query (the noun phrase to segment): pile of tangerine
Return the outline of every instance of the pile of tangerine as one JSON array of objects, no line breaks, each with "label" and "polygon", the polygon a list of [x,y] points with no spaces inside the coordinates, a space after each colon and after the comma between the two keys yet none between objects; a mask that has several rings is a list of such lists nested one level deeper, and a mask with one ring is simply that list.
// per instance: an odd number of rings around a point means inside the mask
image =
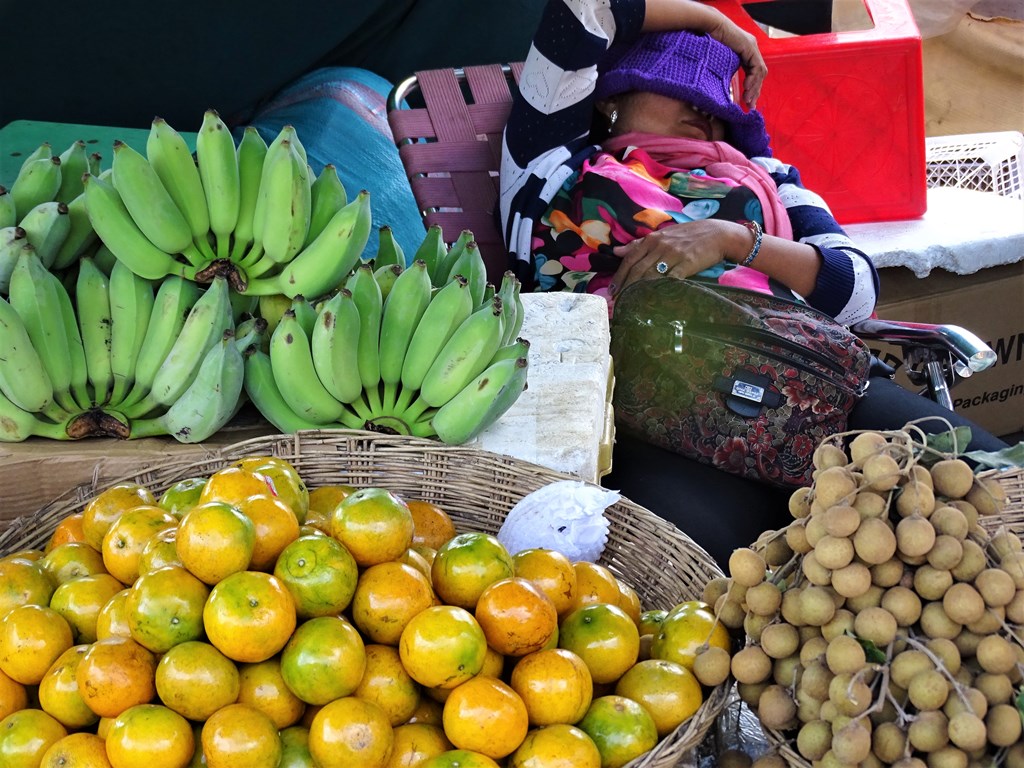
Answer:
[{"label": "pile of tangerine", "polygon": [[402,498],[386,489],[328,485],[309,491],[293,465],[278,457],[247,457],[211,475],[179,481],[158,498],[142,484],[112,485],[58,524],[44,550],[21,550],[0,560],[0,764],[9,768],[182,768],[205,765],[209,768],[417,768],[618,768],[648,751],[701,707],[705,687],[720,684],[728,673],[730,638],[706,604],[696,601],[644,612],[636,592],[607,568],[540,547],[510,554],[493,534],[457,531],[449,515],[434,503]]}]

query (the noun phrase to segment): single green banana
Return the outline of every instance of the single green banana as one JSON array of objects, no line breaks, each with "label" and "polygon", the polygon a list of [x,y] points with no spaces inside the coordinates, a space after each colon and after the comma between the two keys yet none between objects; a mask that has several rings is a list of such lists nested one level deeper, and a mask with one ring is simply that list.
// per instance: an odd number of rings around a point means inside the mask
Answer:
[{"label": "single green banana", "polygon": [[218,258],[229,259],[231,237],[238,221],[241,191],[237,151],[230,130],[216,110],[208,109],[204,114],[204,118],[196,139],[196,153],[199,171],[206,199],[211,230],[216,240],[216,251]]},{"label": "single green banana", "polygon": [[89,386],[88,369],[79,323],[70,292],[61,281],[57,294],[61,316],[67,340],[70,375],[70,390],[75,403],[84,412],[95,405]]},{"label": "single green banana", "polygon": [[258,297],[245,295],[241,294],[232,289],[229,293],[232,310],[232,315],[236,323],[245,316],[253,314],[258,309]]},{"label": "single green banana", "polygon": [[381,292],[383,300],[386,300],[392,289],[398,277],[403,273],[404,269],[400,264],[392,264],[376,268],[372,274],[377,282]]},{"label": "single green banana", "polygon": [[323,425],[338,421],[347,412],[345,406],[331,395],[317,376],[313,361],[310,340],[293,310],[289,309],[285,312],[271,337],[270,346],[270,355],[275,381],[282,397],[291,409],[304,419]]},{"label": "single green banana", "polygon": [[317,319],[317,310],[312,302],[308,301],[301,293],[293,298],[288,308],[295,313],[296,318],[307,336],[311,335]]},{"label": "single green banana", "polygon": [[413,256],[413,260],[424,260],[427,265],[432,284],[440,286],[444,277],[439,274],[439,270],[446,259],[448,249],[444,241],[442,227],[438,224],[434,224],[428,227],[424,238]]},{"label": "single green banana", "polygon": [[388,225],[382,225],[378,230],[378,245],[377,252],[373,259],[374,269],[393,264],[397,264],[403,267],[407,266],[404,252],[394,235],[393,229]]},{"label": "single green banana", "polygon": [[104,243],[100,243],[91,255],[95,266],[100,269],[108,278],[112,272],[114,265],[118,260],[110,250]]},{"label": "single green banana", "polygon": [[54,263],[56,255],[70,231],[69,207],[63,202],[50,201],[41,203],[29,211],[22,219],[19,225],[26,233],[27,240],[33,247],[45,267],[50,268]]},{"label": "single green banana", "polygon": [[[281,145],[282,149],[287,147],[288,151],[277,157],[271,166],[265,194],[263,228],[259,234],[263,250],[263,258],[279,265],[289,263],[302,248],[309,228],[311,212],[311,194],[308,168],[291,142],[285,141]],[[258,276],[262,273],[254,268],[248,274]]]},{"label": "single green banana", "polygon": [[287,141],[296,148],[303,163],[308,165],[308,158],[306,149],[299,138],[296,130],[293,125],[288,124],[283,126],[275,140],[280,142]]},{"label": "single green banana", "polygon": [[92,389],[92,401],[100,407],[108,402],[113,383],[113,376],[111,366],[111,321],[109,279],[96,265],[91,257],[83,257],[79,262],[79,270],[76,291],[76,305],[82,342],[86,360],[89,382]]},{"label": "single green banana", "polygon": [[22,160],[22,164],[19,169],[19,172],[25,168],[30,163],[40,159],[50,159],[54,156],[51,143],[46,140],[40,144],[28,155]]},{"label": "single green banana", "polygon": [[0,294],[8,295],[9,289],[10,277],[18,258],[22,246],[26,241],[26,233],[22,228],[13,225],[0,229]]},{"label": "single green banana", "polygon": [[0,229],[15,226],[17,222],[17,214],[13,198],[6,187],[0,185]]},{"label": "single green banana", "polygon": [[384,386],[383,402],[385,413],[390,413],[397,399],[397,388],[401,381],[405,356],[414,332],[431,300],[431,286],[426,263],[419,259],[399,275],[383,306],[379,346],[380,376]]},{"label": "single green banana", "polygon": [[414,392],[419,389],[428,370],[454,332],[473,312],[472,299],[466,278],[458,275],[433,295],[410,340],[403,365],[401,378],[402,394],[396,407],[400,411],[407,407]]},{"label": "single green banana", "polygon": [[98,152],[94,152],[89,154],[88,162],[89,161],[88,173],[91,175],[97,176],[101,175],[102,167],[102,155]]},{"label": "single green banana", "polygon": [[236,411],[243,390],[244,372],[244,359],[235,342],[233,330],[229,329],[224,332],[222,339],[208,350],[204,357],[194,380],[166,412],[157,417],[132,421],[130,438],[167,434],[182,443],[196,443],[208,439],[225,425]]},{"label": "single green banana", "polygon": [[[191,309],[178,337],[154,376],[150,397],[159,405],[169,406],[175,402],[195,379],[203,358],[209,349],[221,339],[225,331],[234,328],[227,279],[218,275]],[[133,414],[125,412],[130,419]]]},{"label": "single green banana", "polygon": [[267,144],[254,126],[247,126],[237,147],[237,161],[239,180],[239,207],[230,259],[234,263],[241,263],[253,242],[253,218],[259,191],[264,162],[267,152]]},{"label": "single green banana", "polygon": [[147,158],[180,212],[188,223],[194,244],[208,260],[213,260],[215,255],[209,243],[210,219],[199,171],[190,149],[181,134],[161,118],[157,117],[152,122],[146,145]]},{"label": "single green banana", "polygon": [[14,307],[6,299],[0,298],[0,389],[14,406],[31,414],[40,413],[47,410],[54,401],[52,385],[40,354],[34,346],[24,322]]},{"label": "single green banana", "polygon": [[112,178],[113,185],[138,228],[157,248],[169,254],[185,254],[194,266],[203,265],[202,257],[194,247],[189,224],[147,158],[124,142],[117,140],[113,145]]},{"label": "single green banana", "polygon": [[85,141],[76,140],[66,150],[59,155],[61,162],[61,184],[54,198],[57,202],[68,203],[83,193],[82,176],[90,172],[88,155]]},{"label": "single green banana", "polygon": [[358,262],[368,240],[371,228],[371,218],[369,193],[363,191],[351,202],[338,211],[318,237],[294,257],[281,271],[275,279],[250,282],[245,292],[258,294],[265,290],[292,296],[302,294],[311,297],[319,297],[338,287]]},{"label": "single green banana", "polygon": [[320,429],[320,425],[295,413],[286,402],[279,389],[275,380],[271,360],[267,353],[252,345],[245,350],[245,365],[244,386],[247,396],[263,417],[281,432],[290,434],[301,430]]},{"label": "single green banana", "polygon": [[474,307],[480,307],[484,302],[484,296],[487,284],[486,266],[475,241],[470,241],[466,245],[462,253],[452,265],[447,277],[448,281],[456,274],[461,274],[469,280],[471,292],[474,298]]},{"label": "single green banana", "polygon": [[506,328],[503,341],[507,344],[517,340],[524,324],[525,318],[525,308],[521,294],[521,284],[517,279],[514,284],[513,296],[516,307],[514,322],[512,328]]},{"label": "single green banana", "polygon": [[429,422],[440,441],[448,444],[460,445],[476,437],[511,408],[526,387],[528,367],[527,358],[509,358],[492,363],[436,412]]},{"label": "single green banana", "polygon": [[506,271],[503,276],[501,284],[497,294],[502,300],[504,334],[503,335],[502,344],[508,344],[515,339],[522,324],[522,319],[518,317],[519,305],[517,299],[520,283],[512,271]]},{"label": "single green banana", "polygon": [[53,399],[64,409],[70,412],[76,410],[76,405],[70,393],[71,369],[67,337],[61,313],[58,292],[65,290],[58,278],[48,271],[41,261],[30,243],[25,243],[22,248],[10,280],[9,302],[22,319],[34,347],[39,354],[51,383]]},{"label": "single green banana", "polygon": [[358,356],[360,321],[359,311],[349,290],[343,288],[320,306],[311,337],[311,352],[315,370],[327,391],[337,400],[346,404],[355,402],[362,394],[362,383],[359,371]]},{"label": "single green banana", "polygon": [[240,352],[244,352],[250,346],[255,344],[260,345],[264,336],[267,332],[268,324],[267,320],[258,316],[251,316],[244,319],[236,325],[235,332],[235,343]]},{"label": "single green banana", "polygon": [[457,328],[434,361],[424,377],[420,391],[420,399],[430,406],[441,407],[485,369],[496,351],[501,346],[502,332],[502,319],[501,300],[495,297],[490,304],[477,309]]},{"label": "single green banana", "polygon": [[71,439],[67,432],[64,423],[54,423],[44,419],[15,405],[5,394],[4,381],[0,377],[0,442],[22,442],[33,436],[59,440],[66,440]]},{"label": "single green banana", "polygon": [[203,294],[199,286],[194,282],[178,276],[171,276],[162,281],[157,290],[149,324],[136,361],[134,373],[134,383],[131,391],[120,406],[134,405],[148,396],[157,372],[173,348],[194,306]]},{"label": "single green banana", "polygon": [[113,383],[109,404],[116,408],[124,399],[133,384],[138,357],[145,339],[155,302],[153,287],[151,282],[137,276],[121,262],[117,262],[113,267],[109,280],[111,323],[111,367]]},{"label": "single green banana", "polygon": [[61,185],[61,162],[59,156],[41,157],[41,158],[24,163],[10,189],[10,193],[14,201],[17,219],[20,221],[32,208],[41,203],[53,200]]},{"label": "single green banana", "polygon": [[84,188],[83,192],[67,203],[68,215],[68,232],[54,256],[51,268],[55,270],[64,270],[71,266],[78,258],[89,250],[99,240],[90,221],[87,209]]},{"label": "single green banana", "polygon": [[348,203],[346,190],[339,176],[335,165],[328,163],[322,170],[311,185],[311,212],[309,228],[303,247],[307,246],[320,234],[335,215],[340,210]]},{"label": "single green banana", "polygon": [[372,407],[379,404],[378,388],[380,380],[379,355],[379,342],[383,304],[382,294],[370,264],[362,263],[355,270],[345,283],[345,288],[350,291],[359,313],[360,323],[357,356],[360,379]]},{"label": "single green banana", "polygon": [[267,331],[268,337],[276,329],[281,317],[286,310],[290,308],[293,300],[289,297],[279,293],[265,295],[258,297],[258,314],[266,320],[268,324]]},{"label": "single green banana", "polygon": [[509,343],[505,344],[498,349],[492,357],[489,365],[504,359],[514,359],[522,357],[528,357],[530,342],[526,339],[520,337]]},{"label": "single green banana", "polygon": [[160,249],[149,240],[132,218],[113,185],[97,176],[84,176],[85,200],[90,222],[98,236],[116,257],[124,262],[137,274],[147,279],[160,279],[169,275],[180,275],[194,277],[195,269],[190,270],[167,252]]},{"label": "single green banana", "polygon": [[261,168],[259,183],[253,209],[252,235],[253,241],[247,253],[238,264],[253,278],[274,267],[275,263],[270,257],[265,258],[262,237],[267,221],[269,190],[274,187],[274,197],[284,198],[285,192],[281,189],[286,182],[290,183],[292,166],[289,157],[291,150],[290,142],[284,139],[285,132],[282,130],[274,140],[268,145]]}]

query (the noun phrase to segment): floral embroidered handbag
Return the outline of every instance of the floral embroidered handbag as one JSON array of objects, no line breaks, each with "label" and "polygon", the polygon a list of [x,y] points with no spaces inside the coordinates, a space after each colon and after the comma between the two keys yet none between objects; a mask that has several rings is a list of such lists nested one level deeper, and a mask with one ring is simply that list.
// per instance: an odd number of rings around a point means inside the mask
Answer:
[{"label": "floral embroidered handbag", "polygon": [[633,283],[618,296],[611,324],[611,348],[616,380],[613,401],[618,427],[666,449],[735,474],[789,488],[810,484],[813,451],[824,437],[845,430],[849,412],[866,389],[871,356],[864,343],[830,316],[799,302],[735,287],[689,280],[663,278]]}]

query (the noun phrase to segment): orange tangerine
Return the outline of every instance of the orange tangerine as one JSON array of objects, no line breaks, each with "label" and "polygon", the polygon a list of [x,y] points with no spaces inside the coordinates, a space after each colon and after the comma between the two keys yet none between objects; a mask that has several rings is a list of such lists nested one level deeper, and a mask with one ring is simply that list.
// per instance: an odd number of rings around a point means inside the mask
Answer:
[{"label": "orange tangerine", "polygon": [[509,757],[508,768],[601,768],[601,755],[592,739],[580,729],[570,724],[554,724],[547,727],[532,729],[517,750]]},{"label": "orange tangerine", "polygon": [[331,521],[334,510],[345,498],[356,490],[354,486],[344,485],[326,485],[309,491],[309,507],[304,524],[308,525],[329,534],[331,530]]},{"label": "orange tangerine", "polygon": [[126,585],[131,585],[139,574],[139,558],[144,547],[155,533],[178,525],[177,518],[156,505],[142,505],[126,511],[111,524],[102,541],[101,550],[106,571]]},{"label": "orange tangerine", "polygon": [[82,697],[89,708],[102,717],[113,718],[132,706],[150,702],[155,694],[155,671],[157,662],[155,655],[129,637],[114,636],[91,643],[78,664],[76,678]]},{"label": "orange tangerine", "polygon": [[423,723],[442,726],[442,707],[443,703],[429,696],[421,695],[419,703],[417,707],[407,722],[410,723]]},{"label": "orange tangerine", "polygon": [[563,619],[559,632],[559,647],[572,651],[584,661],[590,671],[594,684],[613,683],[637,661],[640,647],[639,634],[636,624],[622,609],[613,604],[591,603],[578,608]]},{"label": "orange tangerine", "polygon": [[249,570],[272,571],[279,555],[284,548],[300,536],[300,526],[295,514],[287,504],[280,499],[269,494],[256,494],[237,503],[236,507],[253,522],[255,535],[253,554],[249,566]]},{"label": "orange tangerine", "polygon": [[10,678],[25,685],[37,685],[57,658],[73,645],[73,637],[71,627],[59,613],[47,607],[32,605],[25,605],[9,611],[0,623],[0,669]]},{"label": "orange tangerine", "polygon": [[573,724],[579,721],[588,709],[593,697],[593,682],[589,669],[581,658],[573,652],[563,649],[546,649],[527,655],[520,659],[513,669],[510,678],[510,684],[523,701],[527,709],[530,725],[543,726],[559,723]]},{"label": "orange tangerine", "polygon": [[204,721],[218,709],[234,702],[238,699],[240,687],[240,675],[237,666],[209,643],[194,640],[180,643],[174,646],[161,656],[155,671],[155,686],[157,695],[163,704],[189,720]]},{"label": "orange tangerine", "polygon": [[124,585],[110,574],[104,572],[72,579],[60,585],[51,598],[50,607],[61,615],[70,625],[76,643],[89,643],[97,639],[99,618],[100,613],[113,596],[124,589]]},{"label": "orange tangerine", "polygon": [[551,600],[560,616],[565,615],[570,609],[576,589],[576,572],[569,558],[556,550],[544,548],[529,548],[517,552],[512,558],[515,576],[529,580],[541,589]]},{"label": "orange tangerine", "polygon": [[443,508],[429,501],[418,499],[406,500],[413,518],[414,526],[413,545],[424,545],[436,550],[447,541],[455,536],[457,532],[454,522]]},{"label": "orange tangerine", "polygon": [[38,768],[113,768],[106,751],[106,741],[94,733],[82,732],[80,733],[71,733],[52,744],[43,755]]},{"label": "orange tangerine", "polygon": [[366,654],[363,640],[356,629],[343,616],[313,618],[299,625],[281,653],[281,671],[287,685],[301,700],[310,704],[321,705],[353,693],[363,677],[366,666]]},{"label": "orange tangerine", "polygon": [[731,651],[731,643],[728,630],[705,604],[695,602],[683,604],[672,609],[662,622],[659,630],[653,637],[650,650],[652,658],[674,661],[692,671],[695,655],[705,644]]},{"label": "orange tangerine", "polygon": [[255,571],[241,571],[228,576],[215,585],[211,591],[203,610],[203,621],[209,641],[231,659],[241,662],[256,662],[268,659],[283,648],[291,636],[297,622],[294,602],[284,584],[273,575]]},{"label": "orange tangerine", "polygon": [[505,656],[488,646],[485,656],[484,662],[478,674],[483,676],[498,677],[503,677],[506,661]]},{"label": "orange tangerine", "polygon": [[411,546],[414,529],[412,514],[404,500],[397,495],[383,488],[364,488],[349,495],[334,509],[331,520],[331,534],[344,544],[360,566],[365,567],[397,559]]},{"label": "orange tangerine", "polygon": [[661,625],[668,614],[668,611],[664,609],[651,609],[642,612],[638,626],[639,631],[641,635],[656,634],[660,629]]},{"label": "orange tangerine", "polygon": [[484,589],[494,582],[514,575],[512,558],[496,536],[480,532],[465,532],[454,537],[437,549],[431,568],[431,581],[435,592],[444,603],[461,607],[472,611]]},{"label": "orange tangerine", "polygon": [[558,616],[554,605],[545,593],[532,582],[522,578],[511,577],[499,580],[487,586],[481,593],[476,604],[474,615],[484,632],[489,646],[505,656],[520,656],[540,650],[550,641],[558,626]]},{"label": "orange tangerine", "polygon": [[620,593],[617,605],[625,611],[639,628],[642,611],[642,606],[640,598],[635,589],[621,578],[616,577]]},{"label": "orange tangerine", "polygon": [[88,727],[98,722],[99,718],[86,704],[78,688],[76,676],[78,666],[88,648],[88,644],[82,644],[71,647],[61,654],[45,674],[40,683],[37,693],[40,708],[52,716],[68,729],[76,730]]},{"label": "orange tangerine", "polygon": [[284,583],[294,599],[298,618],[305,619],[320,616],[337,615],[348,607],[354,595],[359,574],[357,564],[349,551],[337,540],[328,536],[313,536],[305,535],[298,538],[287,545],[279,555],[273,569],[274,575]]},{"label": "orange tangerine", "polygon": [[618,580],[614,574],[607,567],[600,564],[586,561],[577,561],[572,564],[576,575],[576,587],[570,607],[570,611],[585,605],[595,603],[608,603],[618,605],[621,595]]},{"label": "orange tangerine", "polygon": [[457,748],[472,750],[497,760],[511,754],[522,742],[528,731],[528,716],[525,704],[516,692],[507,684],[496,678],[476,676],[453,689],[445,702],[443,710],[443,727],[449,739]]},{"label": "orange tangerine", "polygon": [[7,768],[38,768],[47,750],[55,743],[67,735],[67,731],[56,719],[39,709],[29,708],[17,711],[0,720],[0,764]]},{"label": "orange tangerine", "polygon": [[430,758],[420,764],[417,768],[499,768],[498,762],[487,756],[471,750],[452,749]]},{"label": "orange tangerine", "polygon": [[652,659],[639,662],[625,672],[616,684],[615,693],[638,702],[651,714],[660,739],[665,736],[696,713],[703,702],[701,685],[692,672],[678,663],[659,659]]},{"label": "orange tangerine", "polygon": [[176,544],[178,528],[172,527],[156,533],[146,544],[143,548],[139,558],[138,568],[141,575],[165,566],[172,565],[183,566],[177,552]]},{"label": "orange tangerine", "polygon": [[405,723],[394,728],[393,737],[393,749],[385,768],[415,768],[429,758],[439,755],[454,748],[447,738],[441,726],[424,723]]},{"label": "orange tangerine", "polygon": [[28,706],[28,692],[25,686],[9,677],[6,673],[0,670],[0,720],[12,713]]},{"label": "orange tangerine", "polygon": [[97,615],[95,631],[97,640],[116,635],[131,637],[127,614],[127,599],[130,588],[124,588],[108,599]]},{"label": "orange tangerine", "polygon": [[322,768],[385,768],[393,747],[394,733],[386,713],[375,703],[351,695],[328,702],[315,715],[309,727],[309,748],[316,764]]},{"label": "orange tangerine", "polygon": [[611,694],[594,699],[585,716],[576,725],[594,741],[601,756],[601,765],[606,768],[620,768],[632,760],[649,751],[657,744],[658,736],[654,720],[642,705],[625,697]]},{"label": "orange tangerine", "polygon": [[309,732],[306,726],[295,725],[280,730],[280,737],[282,745],[282,754],[278,768],[315,768],[312,756],[309,750]]},{"label": "orange tangerine", "polygon": [[177,481],[164,491],[158,501],[158,505],[179,519],[190,509],[198,503],[207,481],[207,477],[191,477]]},{"label": "orange tangerine", "polygon": [[198,504],[190,510],[180,520],[176,537],[176,550],[178,557],[185,568],[209,585],[217,584],[228,576],[248,569],[255,547],[255,524],[233,504],[220,501],[210,501]]},{"label": "orange tangerine", "polygon": [[239,690],[237,699],[239,703],[248,704],[267,714],[279,729],[286,728],[300,722],[309,707],[288,686],[284,679],[281,666],[280,655],[276,655],[265,661],[239,665]]},{"label": "orange tangerine", "polygon": [[359,577],[352,600],[351,609],[353,624],[372,642],[397,646],[404,628],[415,615],[434,604],[434,593],[427,577],[412,566],[396,561],[374,564],[365,569]]},{"label": "orange tangerine", "polygon": [[263,712],[247,704],[235,703],[219,709],[206,720],[201,732],[201,740],[204,757],[208,768],[277,768],[281,759],[282,746],[278,730],[271,719]]},{"label": "orange tangerine", "polygon": [[41,560],[45,554],[45,550],[30,547],[15,551],[0,557],[0,562],[17,559],[23,560],[27,560],[31,562],[37,562]]},{"label": "orange tangerine", "polygon": [[0,561],[0,619],[13,608],[29,604],[48,606],[55,587],[53,580],[49,577],[40,561],[34,561],[18,557]]},{"label": "orange tangerine", "polygon": [[45,546],[44,551],[48,552],[52,549],[61,544],[72,542],[84,542],[83,518],[84,516],[82,512],[77,512],[68,515],[61,520],[56,526]]},{"label": "orange tangerine", "polygon": [[136,483],[126,482],[112,485],[90,500],[83,509],[82,530],[84,540],[96,549],[101,551],[103,539],[112,523],[122,514],[128,510],[141,505],[156,505],[156,500],[152,492],[144,486]]},{"label": "orange tangerine", "polygon": [[431,564],[421,552],[414,548],[410,547],[400,558],[400,562],[411,566],[422,572],[429,582],[431,574]]},{"label": "orange tangerine", "polygon": [[127,620],[132,638],[151,651],[160,654],[166,652],[179,643],[199,639],[204,634],[203,611],[210,589],[205,583],[181,566],[166,566],[141,576],[131,587],[126,604]]},{"label": "orange tangerine", "polygon": [[83,542],[67,542],[56,546],[50,549],[39,562],[55,584],[59,585],[75,577],[89,575],[106,572],[102,554]]},{"label": "orange tangerine", "polygon": [[399,640],[399,649],[402,662],[411,677],[428,688],[450,689],[469,679],[481,670],[486,656],[487,642],[483,631],[471,613],[457,606],[439,605],[426,608],[414,616],[405,627]]},{"label": "orange tangerine", "polygon": [[272,481],[265,475],[235,466],[230,466],[212,473],[204,485],[199,498],[199,504],[214,501],[218,501],[233,505],[252,495],[270,493],[276,496],[276,490]]},{"label": "orange tangerine", "polygon": [[183,768],[193,755],[195,744],[192,726],[185,718],[168,707],[156,704],[141,704],[129,708],[116,717],[110,727],[105,740],[107,753],[113,768],[140,768],[145,765],[154,768]]},{"label": "orange tangerine", "polygon": [[421,694],[419,685],[409,676],[401,662],[400,655],[396,647],[377,644],[365,645],[365,671],[353,693],[357,697],[377,703],[386,713],[392,726],[397,726],[408,721],[418,707]]},{"label": "orange tangerine", "polygon": [[235,461],[234,465],[244,470],[258,473],[271,480],[276,496],[290,508],[300,524],[304,522],[307,516],[310,500],[310,492],[295,466],[290,462],[282,458],[273,456],[251,456]]}]

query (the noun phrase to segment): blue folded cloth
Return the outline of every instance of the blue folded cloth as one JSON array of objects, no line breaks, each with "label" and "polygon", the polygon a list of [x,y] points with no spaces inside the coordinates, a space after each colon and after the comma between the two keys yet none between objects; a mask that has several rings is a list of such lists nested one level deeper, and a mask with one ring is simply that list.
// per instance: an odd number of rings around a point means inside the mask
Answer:
[{"label": "blue folded cloth", "polygon": [[[254,125],[266,141],[271,142],[285,125],[292,125],[306,150],[308,163],[317,175],[328,162],[336,167],[350,200],[363,188],[370,193],[373,228],[363,256],[371,259],[377,252],[379,227],[388,224],[409,259],[421,243],[426,232],[386,119],[386,99],[393,86],[389,81],[367,70],[353,67],[327,67],[312,71],[280,91],[258,110],[248,124]],[[236,140],[240,139],[244,126],[235,127]]]}]

